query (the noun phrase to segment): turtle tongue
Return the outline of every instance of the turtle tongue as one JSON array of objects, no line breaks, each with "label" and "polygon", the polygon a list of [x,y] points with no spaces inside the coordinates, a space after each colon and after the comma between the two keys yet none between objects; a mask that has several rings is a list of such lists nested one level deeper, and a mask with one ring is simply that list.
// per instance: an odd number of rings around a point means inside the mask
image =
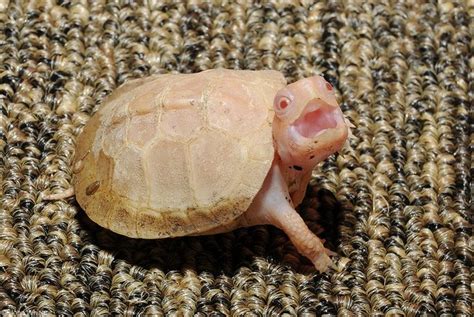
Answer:
[{"label": "turtle tongue", "polygon": [[337,127],[337,115],[336,108],[332,107],[317,107],[313,105],[306,106],[304,113],[292,124],[296,129],[300,135],[306,138],[311,138],[321,133],[325,130]]}]

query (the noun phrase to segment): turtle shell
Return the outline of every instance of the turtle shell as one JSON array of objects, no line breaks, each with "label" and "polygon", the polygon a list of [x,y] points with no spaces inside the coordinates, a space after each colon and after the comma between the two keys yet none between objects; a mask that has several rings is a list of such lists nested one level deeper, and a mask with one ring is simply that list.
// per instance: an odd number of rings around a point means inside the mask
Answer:
[{"label": "turtle shell", "polygon": [[121,86],[107,98],[100,108],[89,120],[78,138],[75,156],[73,180],[77,201],[91,219],[100,225],[113,231],[130,237],[145,238],[159,238],[198,234],[228,223],[245,212],[262,185],[271,165],[274,154],[272,138],[273,100],[276,94],[286,83],[282,74],[275,71],[240,71],[219,69],[192,74],[165,74],[135,80]]}]

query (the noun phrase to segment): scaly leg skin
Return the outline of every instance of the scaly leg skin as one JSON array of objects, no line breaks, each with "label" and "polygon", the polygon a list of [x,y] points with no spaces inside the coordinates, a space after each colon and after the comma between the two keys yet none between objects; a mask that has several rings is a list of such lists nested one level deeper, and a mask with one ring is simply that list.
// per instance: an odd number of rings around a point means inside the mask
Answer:
[{"label": "scaly leg skin", "polygon": [[245,214],[242,216],[240,226],[250,226],[264,224],[271,224],[283,230],[300,253],[310,259],[318,271],[322,272],[326,271],[328,267],[332,265],[332,261],[328,256],[336,254],[325,248],[321,240],[313,233],[309,229],[298,213],[291,205],[287,186],[283,178],[278,164],[274,163],[260,191]]}]

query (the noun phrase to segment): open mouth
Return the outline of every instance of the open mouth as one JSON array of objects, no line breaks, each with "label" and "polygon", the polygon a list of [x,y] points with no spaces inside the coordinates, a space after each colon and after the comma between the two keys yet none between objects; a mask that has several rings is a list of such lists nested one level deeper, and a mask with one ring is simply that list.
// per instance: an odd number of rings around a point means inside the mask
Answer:
[{"label": "open mouth", "polygon": [[306,108],[302,115],[292,124],[300,135],[306,138],[312,138],[318,135],[323,133],[327,130],[336,128],[338,123],[338,119],[340,115],[338,108],[329,106],[320,106],[313,104],[309,104]]}]

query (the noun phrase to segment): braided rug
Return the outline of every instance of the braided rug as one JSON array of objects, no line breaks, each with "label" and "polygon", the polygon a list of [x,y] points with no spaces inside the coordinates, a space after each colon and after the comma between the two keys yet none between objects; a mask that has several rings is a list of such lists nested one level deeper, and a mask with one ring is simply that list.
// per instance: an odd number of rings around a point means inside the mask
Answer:
[{"label": "braided rug", "polygon": [[[228,1],[138,1],[0,0],[0,316],[310,316],[472,316],[474,280],[471,191],[473,152],[473,59],[474,1],[462,1]],[[346,116],[356,126],[348,146],[316,168],[305,200],[300,210],[306,222],[337,254],[334,268],[323,274],[316,273],[305,258],[301,257],[282,232],[272,227],[247,228],[221,235],[145,241],[118,236],[92,223],[73,199],[45,201],[43,195],[69,188],[76,137],[102,100],[124,81],[153,74],[176,71],[186,73],[219,67],[239,69],[278,69],[291,81],[319,73],[335,86],[337,97]]]}]

